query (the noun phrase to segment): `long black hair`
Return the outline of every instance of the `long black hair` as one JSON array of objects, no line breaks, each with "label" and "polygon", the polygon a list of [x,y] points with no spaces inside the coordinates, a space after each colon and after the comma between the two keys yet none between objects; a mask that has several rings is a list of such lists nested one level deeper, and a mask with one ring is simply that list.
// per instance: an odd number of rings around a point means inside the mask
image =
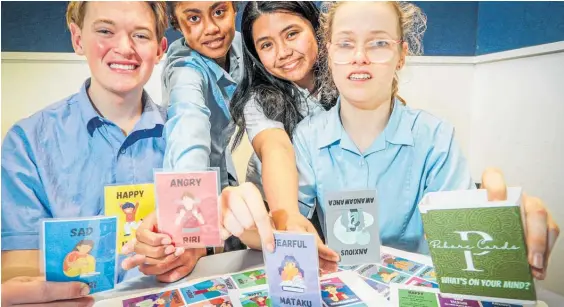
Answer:
[{"label": "long black hair", "polygon": [[[244,133],[246,125],[244,114],[245,105],[253,98],[267,118],[283,123],[285,130],[292,140],[293,130],[303,118],[299,111],[302,103],[306,103],[306,99],[292,82],[274,76],[269,73],[261,62],[257,53],[252,35],[253,24],[261,15],[282,12],[297,15],[309,21],[312,25],[318,46],[319,51],[322,47],[318,36],[320,25],[320,12],[314,2],[306,1],[250,1],[243,10],[241,29],[242,33],[245,69],[243,77],[234,94],[230,104],[230,112],[239,129],[236,134],[232,149],[236,148],[240,142]],[[313,69],[315,76],[319,74],[322,61],[319,56],[323,53],[320,51]],[[330,108],[334,103],[321,99],[320,104],[326,109]],[[319,90],[321,81],[315,78],[313,94]]]}]

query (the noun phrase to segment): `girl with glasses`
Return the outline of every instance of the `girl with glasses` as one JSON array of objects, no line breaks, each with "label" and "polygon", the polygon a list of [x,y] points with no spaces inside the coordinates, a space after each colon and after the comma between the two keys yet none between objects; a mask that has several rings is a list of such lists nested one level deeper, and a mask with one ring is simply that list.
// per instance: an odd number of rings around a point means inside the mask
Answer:
[{"label": "girl with glasses", "polygon": [[[421,218],[416,206],[427,192],[475,189],[468,165],[454,137],[454,126],[424,111],[410,108],[398,94],[398,72],[404,65],[407,55],[419,54],[426,21],[420,9],[413,4],[402,2],[337,2],[328,4],[320,26],[322,37],[319,46],[324,60],[317,76],[321,82],[321,96],[336,97],[336,105],[328,111],[319,112],[306,118],[297,125],[292,137],[299,176],[299,190],[298,197],[301,213],[309,218],[317,206],[322,224],[325,216],[325,196],[327,192],[361,189],[376,189],[378,193],[380,237],[383,245],[413,252],[427,253]],[[540,199],[524,196],[523,203],[529,261],[536,279],[544,279],[548,255],[558,236],[560,230]],[[245,242],[258,241],[249,234],[258,232],[263,243],[272,240],[269,217],[256,204],[261,197],[244,187],[223,192],[223,199],[231,211],[239,211],[241,207],[253,208],[254,221],[246,226],[224,220],[224,227],[245,234]],[[491,200],[503,200],[506,196],[505,182],[501,173],[493,168],[483,172],[482,184]]]}]

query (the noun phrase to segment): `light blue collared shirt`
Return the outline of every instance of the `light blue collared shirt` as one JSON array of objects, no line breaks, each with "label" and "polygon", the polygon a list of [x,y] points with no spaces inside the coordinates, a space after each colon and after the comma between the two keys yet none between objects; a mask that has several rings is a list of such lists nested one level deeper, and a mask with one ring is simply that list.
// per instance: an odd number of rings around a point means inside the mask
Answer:
[{"label": "light blue collared shirt", "polygon": [[422,221],[417,206],[424,195],[429,192],[475,188],[466,160],[454,139],[454,127],[424,111],[411,109],[396,100],[388,123],[384,130],[364,153],[360,153],[356,146],[343,128],[339,114],[340,102],[330,110],[305,119],[298,126],[295,131],[294,144],[299,175],[299,192],[300,210],[307,218],[312,216],[316,203],[319,205],[319,217],[324,229],[325,193],[343,190],[366,189],[376,189],[378,194],[380,238],[383,245],[414,252],[427,253],[428,249],[424,242]]},{"label": "light blue collared shirt", "polygon": [[[165,110],[153,103],[147,94],[143,93],[144,108],[141,117],[130,134],[126,137],[120,128],[97,113],[91,103],[87,93],[90,82],[89,78],[78,93],[70,96],[16,123],[6,135],[2,145],[2,190],[1,201],[2,223],[2,251],[39,249],[39,221],[44,218],[68,218],[104,215],[104,185],[143,183],[153,182],[153,169],[162,167],[162,161],[166,142],[162,136],[163,125],[166,119]],[[118,282],[140,274],[137,269],[124,272],[120,267]]]},{"label": "light blue collared shirt", "polygon": [[165,125],[164,134],[167,141],[163,167],[167,169],[183,170],[195,170],[210,167],[220,167],[221,189],[232,183],[236,183],[237,179],[235,168],[228,145],[235,128],[231,121],[231,116],[229,110],[229,103],[237,85],[241,80],[244,67],[242,49],[242,42],[240,33],[236,32],[228,56],[230,64],[229,74],[213,60],[203,56],[189,47],[183,38],[178,39],[170,45],[165,66],[162,77],[163,93],[163,101],[168,107],[168,120]]}]

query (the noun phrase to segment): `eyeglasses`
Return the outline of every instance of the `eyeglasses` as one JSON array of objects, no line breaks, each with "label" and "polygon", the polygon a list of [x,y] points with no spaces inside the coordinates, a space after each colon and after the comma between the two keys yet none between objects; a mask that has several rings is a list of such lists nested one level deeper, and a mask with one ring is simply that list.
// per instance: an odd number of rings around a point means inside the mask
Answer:
[{"label": "eyeglasses", "polygon": [[354,42],[344,41],[330,44],[334,47],[334,51],[332,55],[332,61],[336,64],[344,65],[347,64],[351,64],[354,60],[354,58],[358,52],[363,52],[371,63],[384,63],[393,58],[395,51],[394,47],[398,44],[403,42],[403,40],[396,40],[381,39],[372,41],[365,44],[363,49],[358,49]]}]

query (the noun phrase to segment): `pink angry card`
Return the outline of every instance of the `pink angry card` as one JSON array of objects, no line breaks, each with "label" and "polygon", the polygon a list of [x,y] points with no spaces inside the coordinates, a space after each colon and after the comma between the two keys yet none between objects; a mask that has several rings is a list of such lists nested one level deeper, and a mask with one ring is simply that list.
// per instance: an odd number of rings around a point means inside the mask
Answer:
[{"label": "pink angry card", "polygon": [[200,172],[155,172],[155,184],[158,226],[160,232],[170,235],[176,247],[203,247],[222,246],[223,242],[221,239],[219,230],[218,177],[217,171],[202,171]]}]

